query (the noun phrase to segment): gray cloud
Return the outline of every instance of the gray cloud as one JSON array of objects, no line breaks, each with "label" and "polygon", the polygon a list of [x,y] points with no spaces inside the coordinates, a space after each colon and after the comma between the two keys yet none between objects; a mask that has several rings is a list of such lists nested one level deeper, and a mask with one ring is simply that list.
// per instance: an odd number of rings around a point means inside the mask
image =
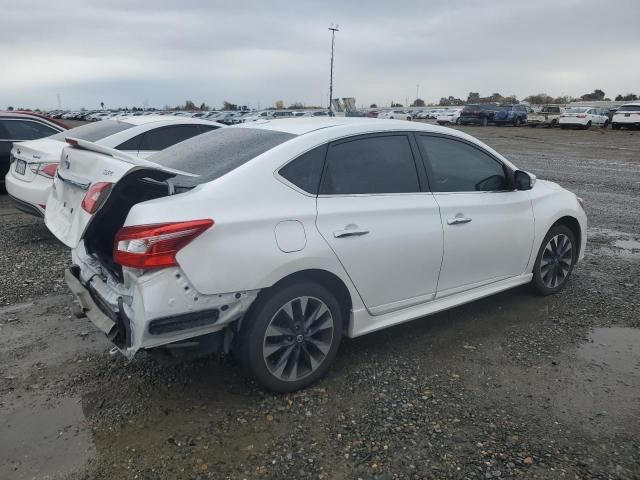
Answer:
[{"label": "gray cloud", "polygon": [[56,93],[61,95],[65,107],[95,107],[103,100],[108,106],[177,104],[189,99],[219,106],[223,100],[264,107],[279,99],[289,102],[326,103],[329,72],[329,23],[338,23],[342,27],[336,38],[335,96],[356,96],[359,105],[413,99],[418,83],[421,97],[430,102],[447,95],[465,97],[470,90],[523,96],[534,93],[579,95],[600,87],[610,96],[640,90],[640,27],[640,2],[630,1],[567,0],[467,2],[385,1],[279,1],[111,0],[66,0],[62,5],[44,0],[0,1],[2,16],[0,20],[0,105],[56,107]]}]

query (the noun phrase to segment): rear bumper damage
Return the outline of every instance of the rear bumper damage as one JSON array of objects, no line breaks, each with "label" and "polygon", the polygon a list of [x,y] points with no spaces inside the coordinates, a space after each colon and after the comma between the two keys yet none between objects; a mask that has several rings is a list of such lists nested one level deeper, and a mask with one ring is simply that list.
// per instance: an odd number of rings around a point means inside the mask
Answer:
[{"label": "rear bumper damage", "polygon": [[144,272],[125,268],[123,272],[123,282],[117,279],[92,256],[85,251],[83,241],[72,252],[73,266],[65,272],[65,280],[89,320],[113,342],[121,353],[131,360],[139,349],[148,349],[183,342],[226,330],[230,324],[242,318],[256,297],[258,291],[206,295],[196,291],[179,267]]}]

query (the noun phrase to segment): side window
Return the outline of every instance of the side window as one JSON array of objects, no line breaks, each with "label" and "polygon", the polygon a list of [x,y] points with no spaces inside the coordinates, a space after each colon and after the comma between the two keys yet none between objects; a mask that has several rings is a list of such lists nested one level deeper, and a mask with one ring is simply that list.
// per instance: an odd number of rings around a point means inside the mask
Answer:
[{"label": "side window", "polygon": [[431,136],[420,136],[419,140],[430,163],[432,172],[431,185],[433,191],[440,192],[456,192],[493,191],[506,189],[508,185],[504,168],[500,163],[488,154],[477,148],[463,142],[447,138]]},{"label": "side window", "polygon": [[26,120],[6,120],[2,122],[10,140],[32,140],[50,136],[60,132],[49,126],[39,122]]},{"label": "side window", "polygon": [[404,135],[370,137],[334,144],[330,146],[327,157],[327,165],[320,193],[340,195],[359,194],[407,193],[420,191],[416,168],[408,138]]},{"label": "side window", "polygon": [[319,188],[327,149],[327,145],[313,149],[289,163],[279,170],[280,175],[299,188],[313,195],[317,195]]},{"label": "side window", "polygon": [[119,145],[120,146],[114,147],[118,150],[129,151],[136,151],[140,150],[140,145],[144,134],[140,134],[135,136]]},{"label": "side window", "polygon": [[141,143],[140,150],[145,151],[158,151],[163,150],[168,147],[188,139],[201,133],[197,125],[177,125],[175,126],[162,127],[146,132],[144,135]]}]

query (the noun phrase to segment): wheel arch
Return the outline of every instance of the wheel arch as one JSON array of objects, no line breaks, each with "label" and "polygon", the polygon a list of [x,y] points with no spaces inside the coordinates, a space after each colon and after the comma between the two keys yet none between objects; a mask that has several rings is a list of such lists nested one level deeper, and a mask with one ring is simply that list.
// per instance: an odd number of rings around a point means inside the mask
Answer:
[{"label": "wheel arch", "polygon": [[578,220],[574,217],[567,215],[565,215],[554,222],[549,229],[549,230],[555,226],[559,225],[563,225],[570,229],[573,234],[575,238],[577,248],[577,252],[576,256],[579,257],[581,253],[580,249],[582,244],[582,232],[580,224]]},{"label": "wheel arch", "polygon": [[291,273],[285,276],[269,287],[260,291],[258,298],[263,297],[276,289],[281,288],[289,284],[305,281],[311,281],[319,284],[326,288],[335,295],[342,309],[343,319],[343,333],[345,334],[349,331],[349,327],[351,320],[351,312],[353,305],[352,295],[348,287],[340,277],[330,271],[322,269],[310,268]]}]

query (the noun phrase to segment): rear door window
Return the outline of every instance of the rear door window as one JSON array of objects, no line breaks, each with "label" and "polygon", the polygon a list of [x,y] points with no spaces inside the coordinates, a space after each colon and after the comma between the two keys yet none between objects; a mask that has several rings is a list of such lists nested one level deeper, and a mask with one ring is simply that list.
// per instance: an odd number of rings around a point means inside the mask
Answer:
[{"label": "rear door window", "polygon": [[327,156],[327,164],[322,184],[321,193],[327,195],[374,194],[419,192],[420,188],[414,159],[408,137],[404,135],[379,135],[341,142],[330,146]]},{"label": "rear door window", "polygon": [[144,133],[144,135],[139,149],[143,151],[159,151],[195,136],[201,133],[197,125],[176,125],[161,127]]}]

